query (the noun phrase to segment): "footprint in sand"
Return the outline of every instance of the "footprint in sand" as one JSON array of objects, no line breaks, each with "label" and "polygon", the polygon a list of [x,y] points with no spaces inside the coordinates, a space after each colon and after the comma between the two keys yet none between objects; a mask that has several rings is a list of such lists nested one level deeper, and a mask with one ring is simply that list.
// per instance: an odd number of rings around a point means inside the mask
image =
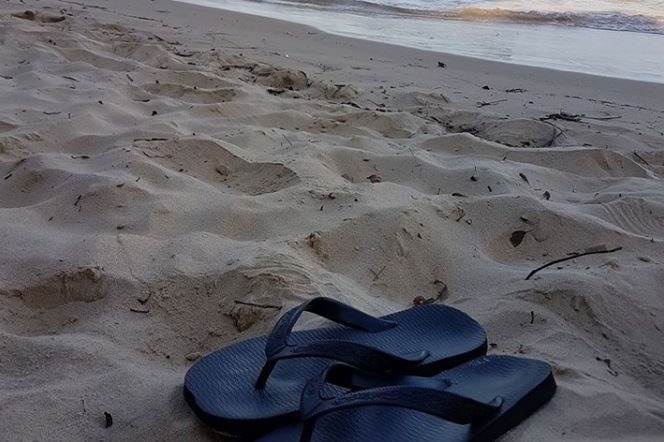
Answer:
[{"label": "footprint in sand", "polygon": [[98,266],[89,266],[70,271],[62,271],[31,284],[13,288],[8,291],[0,291],[0,295],[18,297],[29,307],[33,309],[50,309],[64,304],[80,302],[93,302],[103,299],[107,294],[103,287],[103,268]]}]

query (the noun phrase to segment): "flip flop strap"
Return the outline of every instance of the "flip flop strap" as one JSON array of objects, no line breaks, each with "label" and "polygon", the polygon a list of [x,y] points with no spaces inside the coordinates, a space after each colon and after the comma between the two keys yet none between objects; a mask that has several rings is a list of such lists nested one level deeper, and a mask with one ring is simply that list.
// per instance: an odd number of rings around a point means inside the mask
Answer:
[{"label": "flip flop strap", "polygon": [[296,358],[313,357],[325,358],[347,363],[368,371],[388,371],[396,369],[409,367],[418,364],[428,356],[430,352],[422,351],[407,355],[396,355],[362,344],[350,341],[332,340],[312,342],[300,345],[290,345],[282,348],[279,352],[268,358],[259,375],[255,386],[258,390],[264,388],[270,374],[279,360]]},{"label": "flip flop strap", "polygon": [[428,356],[428,352],[421,352],[410,356],[397,356],[365,345],[347,341],[325,340],[295,345],[288,343],[288,339],[297,321],[305,311],[313,313],[343,325],[371,333],[375,333],[387,330],[397,326],[396,322],[374,317],[333,299],[324,297],[317,297],[289,311],[281,317],[268,337],[265,348],[265,352],[267,359],[256,382],[255,387],[260,389],[265,387],[270,374],[279,360],[303,357],[319,357],[333,359],[368,369],[379,367],[385,370],[417,364]]},{"label": "flip flop strap", "polygon": [[[497,397],[490,402],[484,402],[444,390],[450,386],[449,381],[409,376],[385,376],[363,373],[356,368],[341,364],[334,364],[325,370],[321,376],[308,382],[302,394],[301,413],[304,424],[300,442],[310,442],[317,419],[328,414],[345,409],[369,406],[384,406],[404,408],[432,415],[457,424],[472,424],[489,417],[501,408],[504,399]],[[324,397],[323,388],[328,382],[351,388],[367,388],[333,397]]]}]

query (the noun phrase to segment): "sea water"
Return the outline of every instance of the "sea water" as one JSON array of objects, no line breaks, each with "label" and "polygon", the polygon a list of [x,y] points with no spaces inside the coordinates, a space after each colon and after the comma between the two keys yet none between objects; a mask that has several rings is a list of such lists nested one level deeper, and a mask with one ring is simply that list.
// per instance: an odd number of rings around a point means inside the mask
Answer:
[{"label": "sea water", "polygon": [[485,59],[600,75],[664,83],[664,0],[183,0],[189,2],[308,24],[330,33]]}]

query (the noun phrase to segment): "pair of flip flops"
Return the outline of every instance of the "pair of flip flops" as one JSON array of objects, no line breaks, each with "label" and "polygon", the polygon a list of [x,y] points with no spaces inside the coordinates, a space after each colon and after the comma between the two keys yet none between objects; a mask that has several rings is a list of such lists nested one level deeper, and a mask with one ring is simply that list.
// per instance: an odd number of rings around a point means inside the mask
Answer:
[{"label": "pair of flip flops", "polygon": [[[487,345],[486,334],[479,324],[463,312],[443,305],[425,305],[377,318],[332,299],[322,297],[313,299],[287,312],[276,324],[270,335],[251,339],[219,349],[198,361],[185,375],[184,397],[201,420],[215,430],[233,436],[265,442],[364,442],[368,441],[475,442],[494,440],[526,418],[552,397],[556,387],[549,365],[541,361],[505,356],[486,356]],[[340,324],[334,326],[302,331],[293,331],[294,324],[306,310]]]}]

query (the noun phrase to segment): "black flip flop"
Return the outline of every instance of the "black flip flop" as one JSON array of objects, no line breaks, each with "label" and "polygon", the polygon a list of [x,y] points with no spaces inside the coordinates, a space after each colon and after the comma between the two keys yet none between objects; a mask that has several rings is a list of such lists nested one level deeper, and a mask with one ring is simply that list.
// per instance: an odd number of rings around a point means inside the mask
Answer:
[{"label": "black flip flop", "polygon": [[[310,378],[335,361],[342,362],[373,372],[387,372],[431,375],[486,353],[486,336],[482,327],[465,313],[444,305],[427,305],[415,307],[379,318],[373,317],[335,300],[321,297],[315,298],[288,312],[279,320],[270,335],[251,339],[222,348],[204,357],[188,370],[185,378],[184,393],[189,404],[203,422],[220,432],[241,437],[254,438],[290,422],[298,421],[300,396],[305,385]],[[293,332],[293,326],[304,311],[315,313],[343,325]]]},{"label": "black flip flop", "polygon": [[[556,386],[550,366],[544,362],[507,356],[484,356],[451,369],[433,377],[385,376],[365,373],[346,365],[336,364],[328,368],[320,377],[309,382],[303,393],[301,405],[302,421],[281,428],[261,438],[256,442],[366,442],[370,441],[393,442],[413,441],[424,442],[490,442],[501,436],[537,410],[553,396]],[[345,389],[340,391],[339,384]]]}]

